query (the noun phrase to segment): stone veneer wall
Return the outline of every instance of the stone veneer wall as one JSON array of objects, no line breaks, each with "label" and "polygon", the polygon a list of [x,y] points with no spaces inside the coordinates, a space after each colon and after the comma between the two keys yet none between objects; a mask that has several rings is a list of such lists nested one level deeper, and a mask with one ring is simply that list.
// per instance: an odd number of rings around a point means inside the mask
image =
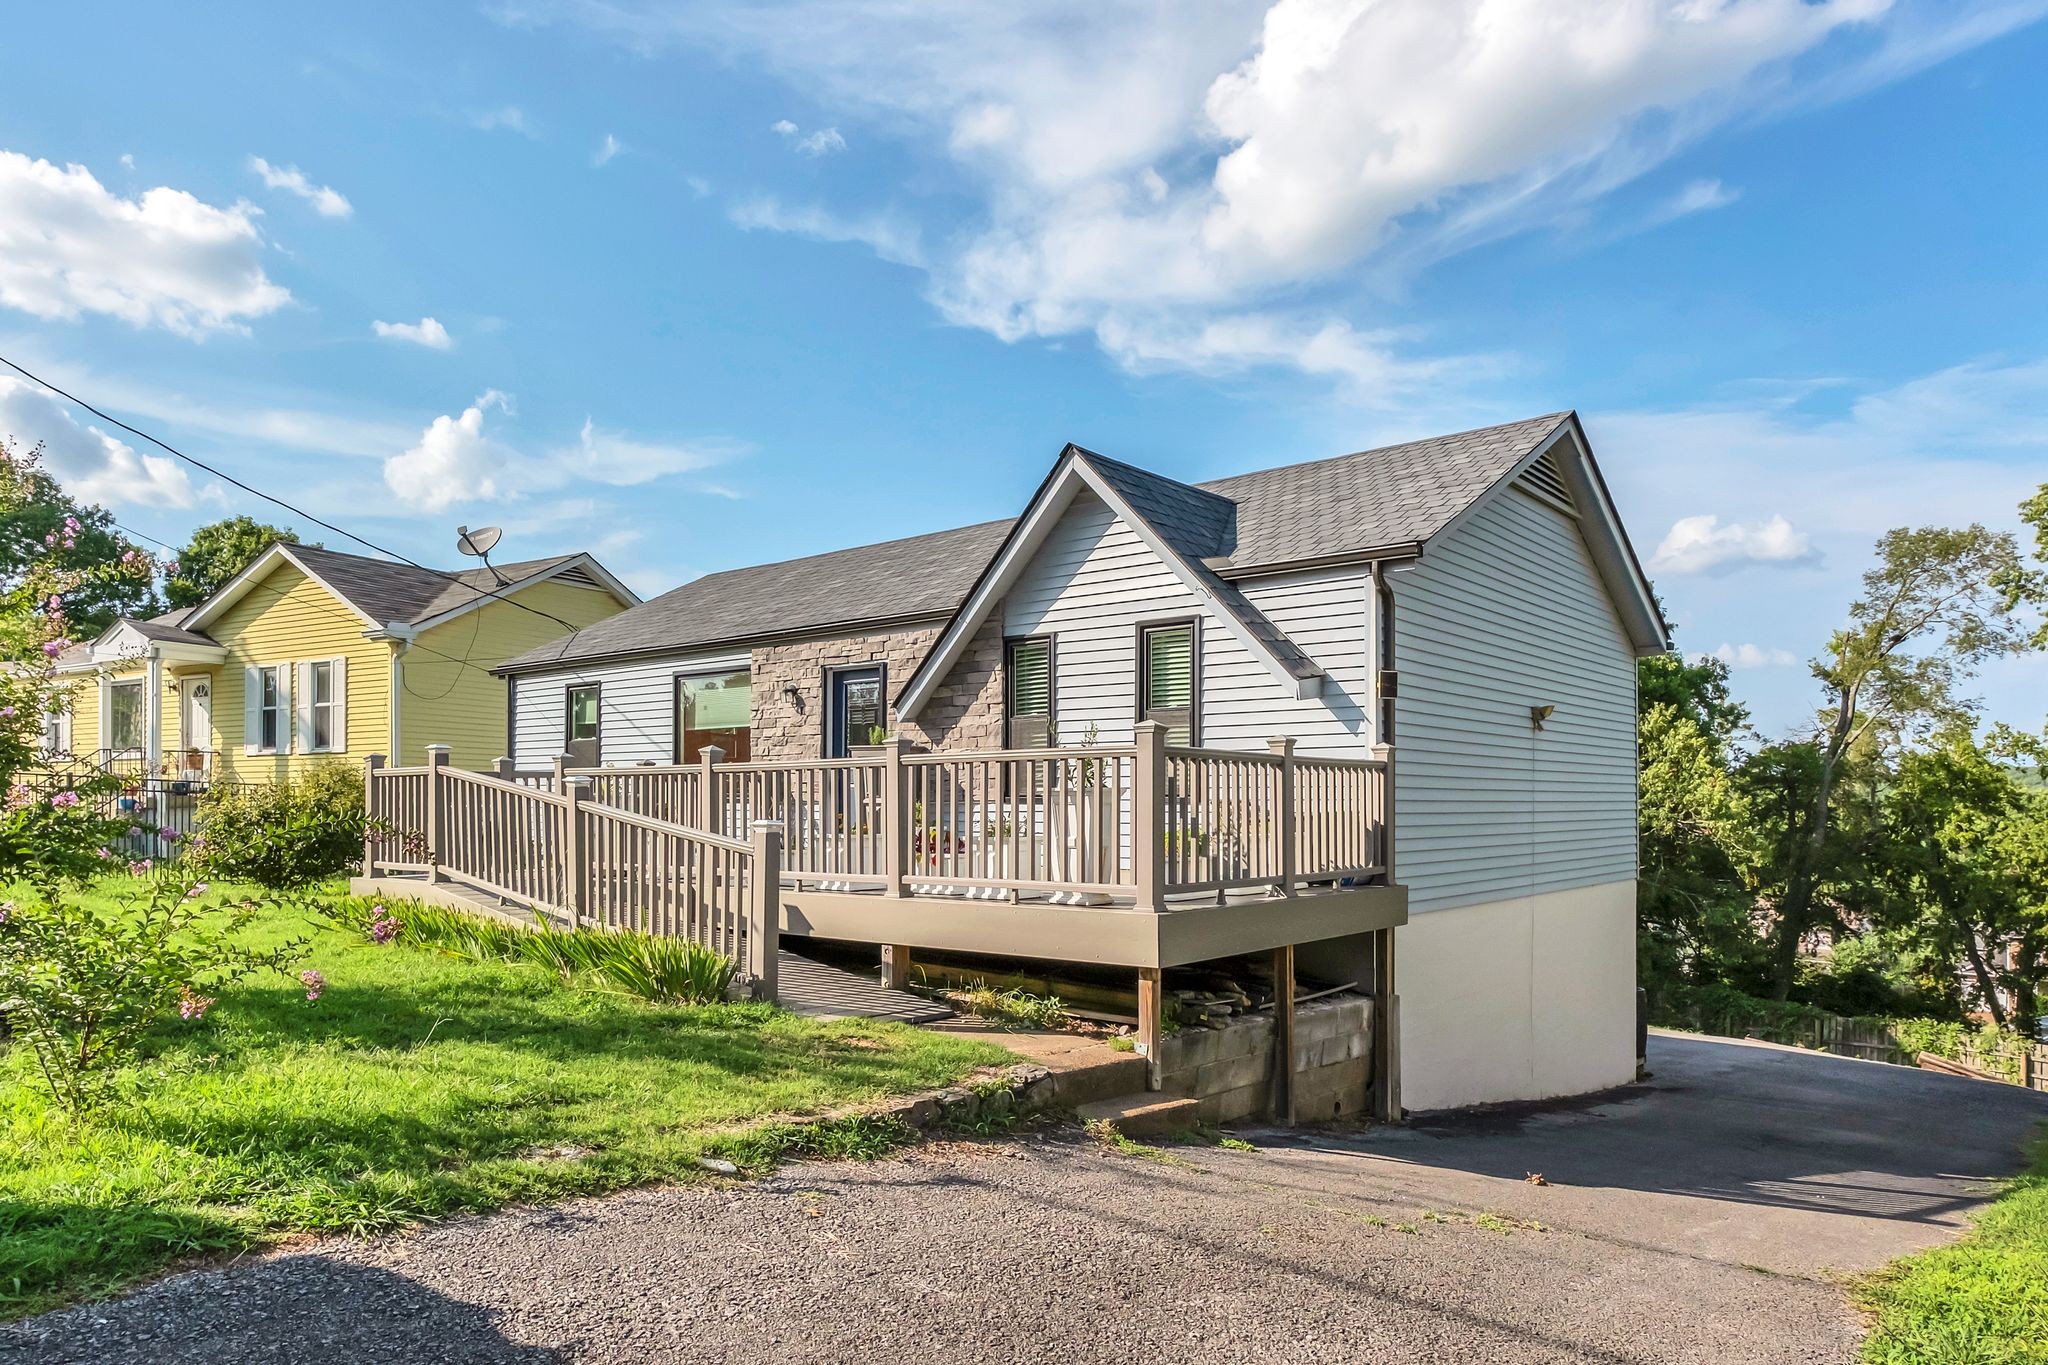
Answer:
[{"label": "stone veneer wall", "polygon": [[[1152,1071],[1153,1089],[1198,1100],[1202,1122],[1223,1123],[1269,1115],[1273,1103],[1274,1017],[1270,1012],[1236,1018],[1224,1029],[1189,1028],[1160,1040]],[[1294,1052],[1296,1114],[1302,1123],[1362,1115],[1368,1111],[1371,1079],[1371,1000],[1358,995],[1338,995],[1307,1003],[1296,1010]]]},{"label": "stone veneer wall", "polygon": [[[893,726],[893,702],[941,631],[939,626],[929,626],[810,640],[755,648],[752,652],[753,710],[752,757],[761,761],[817,758],[822,751],[825,670],[880,662],[886,665]],[[1002,747],[1003,642],[999,617],[984,624],[917,721],[900,726],[902,734],[915,745],[936,749],[989,749]],[[801,695],[801,707],[784,692],[785,685],[793,685]]]}]

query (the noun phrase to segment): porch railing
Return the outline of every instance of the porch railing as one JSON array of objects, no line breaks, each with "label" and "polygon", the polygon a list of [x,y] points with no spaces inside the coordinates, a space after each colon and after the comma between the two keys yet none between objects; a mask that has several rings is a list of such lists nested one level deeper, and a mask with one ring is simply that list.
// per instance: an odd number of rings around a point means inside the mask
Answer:
[{"label": "porch railing", "polygon": [[1298,757],[1292,740],[1274,739],[1265,753],[1167,746],[1163,727],[1144,723],[1129,745],[1028,750],[913,752],[899,739],[857,749],[849,759],[728,763],[714,747],[697,764],[579,769],[559,760],[552,769],[520,771],[501,761],[499,779],[545,792],[589,782],[592,799],[617,809],[735,839],[763,819],[784,827],[782,876],[823,885],[919,895],[1133,901],[1156,909],[1170,896],[1392,879],[1389,805],[1391,750],[1366,760]]},{"label": "porch railing", "polygon": [[[746,841],[593,799],[590,778],[553,772],[478,774],[452,768],[447,746],[430,746],[425,767],[390,768],[381,754],[366,759],[365,802],[370,822],[363,857],[364,875],[423,874],[428,882],[455,882],[567,921],[688,939],[732,957],[755,994],[772,999],[776,990],[782,835],[773,823],[755,822]],[[615,784],[607,794],[661,800],[659,784]]]}]

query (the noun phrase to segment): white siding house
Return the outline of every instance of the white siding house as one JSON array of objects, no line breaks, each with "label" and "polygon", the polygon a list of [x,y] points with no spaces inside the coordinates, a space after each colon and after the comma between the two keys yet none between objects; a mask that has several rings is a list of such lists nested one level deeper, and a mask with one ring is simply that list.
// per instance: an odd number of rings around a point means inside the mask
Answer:
[{"label": "white siding house", "polygon": [[[1048,722],[1059,743],[1129,744],[1141,713],[1184,722],[1201,748],[1259,752],[1283,738],[1303,757],[1393,759],[1394,881],[1407,889],[1407,921],[1395,935],[1402,1082],[1410,1108],[1547,1097],[1619,1084],[1633,1076],[1636,838],[1635,659],[1666,647],[1663,624],[1572,413],[1192,486],[1068,447],[1016,521],[810,558],[798,573],[740,570],[698,581],[596,630],[578,648],[511,662],[518,761],[538,767],[560,749],[563,688],[585,681],[601,684],[604,762],[668,761],[673,754],[673,676],[686,670],[753,665],[756,735],[770,706],[762,647],[735,625],[722,636],[712,617],[760,629],[783,594],[792,604],[776,641],[869,630],[874,646],[842,657],[887,659],[891,728],[936,747],[998,748],[1014,712]],[[1364,937],[1336,928],[1312,948],[1344,980]],[[1145,637],[1192,622],[1191,664],[1170,649],[1148,660]],[[1037,666],[1022,701],[1006,679],[1010,652],[1020,677]],[[786,667],[775,690],[804,702]]]}]

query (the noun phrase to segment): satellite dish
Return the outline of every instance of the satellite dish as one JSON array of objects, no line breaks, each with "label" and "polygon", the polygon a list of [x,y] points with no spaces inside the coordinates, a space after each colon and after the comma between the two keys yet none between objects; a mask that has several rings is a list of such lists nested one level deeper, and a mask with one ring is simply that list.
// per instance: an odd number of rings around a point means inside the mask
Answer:
[{"label": "satellite dish", "polygon": [[465,526],[458,526],[457,549],[464,555],[484,559],[499,541],[502,535],[502,529],[493,525],[473,530]]}]

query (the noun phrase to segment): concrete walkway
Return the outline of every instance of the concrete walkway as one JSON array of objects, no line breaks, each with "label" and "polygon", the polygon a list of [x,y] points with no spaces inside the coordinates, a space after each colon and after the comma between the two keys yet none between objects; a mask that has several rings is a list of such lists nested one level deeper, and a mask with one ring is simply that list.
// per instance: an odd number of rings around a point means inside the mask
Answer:
[{"label": "concrete walkway", "polygon": [[1191,1361],[1852,1362],[1859,1324],[1836,1277],[1953,1236],[1989,1180],[2017,1167],[2020,1141],[2048,1114],[2048,1095],[1754,1044],[1659,1036],[1651,1042],[1652,1081],[1593,1101],[1423,1119],[1408,1129],[1259,1136],[1261,1151],[1175,1148],[1164,1160],[1134,1159],[1078,1137],[927,1145],[888,1162],[796,1166],[764,1182],[657,1190],[448,1223],[412,1236],[321,1246],[167,1281],[127,1298],[0,1330],[0,1361],[130,1363],[404,1361],[459,1363],[931,1360]]}]

